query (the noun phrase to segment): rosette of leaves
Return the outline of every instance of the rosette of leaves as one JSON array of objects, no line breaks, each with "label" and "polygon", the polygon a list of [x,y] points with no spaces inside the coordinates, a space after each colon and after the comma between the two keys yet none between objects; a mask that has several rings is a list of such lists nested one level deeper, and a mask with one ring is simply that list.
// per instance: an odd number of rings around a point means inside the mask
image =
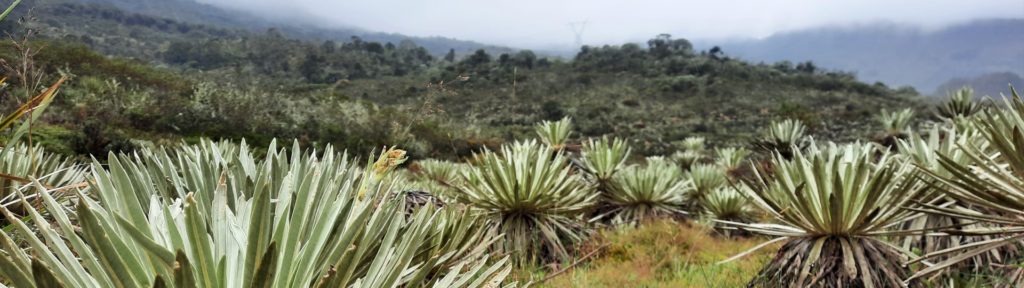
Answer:
[{"label": "rosette of leaves", "polygon": [[631,151],[629,146],[624,140],[617,138],[611,139],[604,137],[598,140],[591,139],[585,142],[582,146],[580,159],[584,170],[595,179],[599,186],[599,190],[603,192],[608,191],[608,186],[614,176],[624,168]]},{"label": "rosette of leaves", "polygon": [[[776,219],[775,223],[758,224],[722,221],[744,230],[775,237],[750,251],[759,249],[771,243],[783,242],[781,249],[750,283],[755,287],[900,287],[910,272],[903,264],[904,253],[886,241],[886,236],[900,234],[894,227],[920,214],[904,207],[912,207],[917,199],[927,199],[928,185],[919,185],[920,177],[913,175],[914,169],[885,151],[880,151],[873,145],[854,144],[845,146],[831,144],[824,148],[811,147],[806,153],[797,151],[790,160],[777,153],[774,157],[776,172],[772,177],[761,177],[758,185],[747,191],[752,201]],[[747,255],[748,251],[731,259]]]},{"label": "rosette of leaves", "polygon": [[673,160],[685,170],[687,170],[694,165],[701,162],[705,157],[706,148],[705,145],[705,138],[701,137],[689,137],[680,142],[681,149],[673,154],[670,158]]},{"label": "rosette of leaves", "polygon": [[567,143],[572,131],[572,121],[570,117],[565,117],[558,121],[549,121],[545,120],[535,126],[535,131],[542,143],[543,143],[556,150],[561,150],[566,148]]},{"label": "rosette of leaves", "polygon": [[500,252],[512,254],[516,263],[520,266],[543,261],[560,261],[570,259],[568,245],[583,240],[587,233],[583,217],[596,203],[599,195],[594,186],[584,179],[581,174],[574,173],[568,157],[560,150],[554,150],[535,141],[526,141],[502,146],[500,151],[486,151],[475,157],[474,167],[464,173],[465,180],[459,188],[459,201],[487,217],[503,237],[499,242]]},{"label": "rosette of leaves", "polygon": [[767,153],[778,153],[787,159],[791,158],[796,151],[805,149],[809,143],[805,141],[806,135],[806,127],[801,121],[794,119],[787,119],[782,121],[772,122],[760,138],[754,141],[753,146]]},{"label": "rosette of leaves", "polygon": [[672,163],[665,161],[652,161],[643,166],[632,165],[628,167],[615,176],[609,191],[604,194],[604,200],[612,209],[608,212],[613,224],[634,224],[657,217],[668,217],[683,214],[684,194],[692,188],[691,183],[683,179],[681,169]]},{"label": "rosette of leaves", "polygon": [[[954,153],[938,154],[938,162],[942,169],[922,165],[922,169],[932,179],[936,181],[944,195],[964,204],[957,207],[946,207],[942,205],[927,205],[925,211],[935,215],[940,215],[988,224],[992,225],[947,229],[936,234],[954,236],[992,236],[988,239],[925,254],[918,261],[940,257],[941,261],[917,272],[911,279],[943,271],[952,266],[998,249],[1019,245],[1024,238],[1024,176],[1024,132],[1024,102],[1016,91],[1011,89],[1012,96],[1004,100],[1006,108],[985,110],[972,121],[985,141],[971,141],[960,143]],[[1013,283],[1020,283],[1024,280],[1016,276]]]},{"label": "rosette of leaves", "polygon": [[[382,181],[405,157],[400,150],[386,150],[381,157],[361,168],[345,155],[328,148],[323,153],[305,152],[296,147],[289,150],[270,145],[266,158],[256,161],[245,145],[219,145],[205,140],[202,145],[143,151],[133,155],[109,155],[106,165],[93,163],[91,185],[76,191],[94,197],[81,197],[74,211],[67,211],[48,193],[40,193],[43,207],[54,221],[43,218],[41,210],[31,209],[27,219],[16,218],[6,208],[0,211],[14,225],[11,232],[0,230],[0,280],[21,287],[416,287],[428,286],[473,287],[500,285],[510,268],[504,260],[492,261],[481,246],[494,240],[486,226],[469,224],[468,220],[434,209],[420,209],[405,218],[402,199],[384,188],[393,186]],[[28,247],[15,246],[14,238],[24,239]],[[37,181],[33,184],[39,189],[47,189]]]}]

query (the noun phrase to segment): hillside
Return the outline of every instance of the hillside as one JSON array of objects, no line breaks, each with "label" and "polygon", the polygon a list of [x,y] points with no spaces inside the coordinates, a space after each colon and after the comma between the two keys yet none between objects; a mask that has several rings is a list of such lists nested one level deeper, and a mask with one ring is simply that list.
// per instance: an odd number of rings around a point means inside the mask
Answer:
[{"label": "hillside", "polygon": [[[122,12],[100,12],[110,14],[122,13],[128,15],[137,14],[141,16],[171,20],[176,23],[183,23],[223,29],[262,33],[269,29],[279,30],[296,39],[322,41],[326,40],[341,41],[348,41],[354,36],[370,41],[385,43],[399,43],[403,41],[412,41],[426,49],[436,56],[441,56],[453,49],[460,54],[467,54],[481,48],[493,53],[511,52],[511,48],[441,37],[412,37],[399,34],[374,32],[354,27],[337,27],[327,28],[315,25],[312,21],[300,22],[294,19],[303,19],[302,14],[280,19],[268,19],[250,13],[223,8],[190,0],[30,0],[25,2],[27,6],[34,7],[39,15],[49,15],[52,9],[67,9],[59,7],[79,6],[88,8],[74,8],[96,11],[107,11],[118,10]],[[108,24],[97,20],[95,15],[82,15],[64,14],[60,21],[68,25],[86,24],[101,25]]]},{"label": "hillside", "polygon": [[[868,82],[881,81],[893,86],[910,85],[920,90],[931,94],[941,84],[953,78],[971,78],[990,73],[1012,72],[1019,75],[1024,74],[1024,19],[1007,19],[980,21],[953,26],[935,31],[926,31],[916,28],[893,24],[881,24],[847,27],[823,28],[778,34],[761,40],[729,42],[718,44],[728,53],[747,60],[774,62],[787,60],[795,62],[812,61],[819,66],[856,72],[858,77]],[[1005,91],[1007,82],[998,86],[981,90]]]},{"label": "hillside", "polygon": [[[849,140],[871,135],[878,127],[872,118],[881,110],[923,105],[914,91],[860,82],[851,74],[802,65],[748,63],[715,51],[696,51],[687,40],[658,36],[646,48],[635,44],[582,48],[570,62],[548,59],[527,51],[493,54],[481,49],[467,56],[436,57],[414,42],[384,43],[355,38],[348,41],[312,41],[290,38],[286,31],[256,32],[152,17],[119,10],[113,7],[63,3],[51,6],[37,6],[35,27],[44,34],[33,44],[46,48],[35,59],[41,67],[52,74],[62,71],[77,75],[64,91],[51,120],[54,126],[36,139],[52,139],[53,149],[70,153],[103,153],[109,150],[129,149],[146,141],[169,141],[205,137],[246,138],[260,145],[274,138],[296,138],[306,145],[319,146],[330,143],[342,148],[378,147],[397,144],[408,149],[416,157],[464,157],[481,148],[532,135],[533,123],[569,116],[578,119],[579,137],[612,135],[630,138],[641,155],[667,154],[678,149],[678,142],[688,136],[705,136],[712,145],[746,145],[772,120],[795,117],[806,122],[818,139]],[[17,59],[17,50],[5,44],[0,52],[7,59]]]}]

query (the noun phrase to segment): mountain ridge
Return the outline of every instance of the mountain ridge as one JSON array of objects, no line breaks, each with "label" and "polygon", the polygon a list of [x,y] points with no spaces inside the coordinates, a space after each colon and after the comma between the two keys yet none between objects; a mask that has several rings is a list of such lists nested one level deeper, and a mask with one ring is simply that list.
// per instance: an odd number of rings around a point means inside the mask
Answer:
[{"label": "mountain ridge", "polygon": [[931,92],[944,82],[957,78],[971,78],[993,73],[1011,72],[1019,75],[1024,73],[1024,19],[986,19],[950,26],[935,30],[927,30],[906,25],[887,23],[838,27],[825,27],[781,33],[759,40],[722,41],[718,45],[729,54],[748,60],[769,62],[788,61],[798,62],[811,61],[819,66],[854,72],[864,81],[882,81],[894,86],[909,85],[923,91]]}]

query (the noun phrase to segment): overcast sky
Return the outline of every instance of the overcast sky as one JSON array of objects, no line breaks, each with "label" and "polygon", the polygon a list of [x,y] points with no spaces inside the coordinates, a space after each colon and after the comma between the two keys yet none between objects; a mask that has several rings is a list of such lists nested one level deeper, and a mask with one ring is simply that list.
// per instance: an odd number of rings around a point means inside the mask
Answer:
[{"label": "overcast sky", "polygon": [[365,0],[361,1],[313,0],[198,0],[203,2],[280,15],[304,15],[302,19],[322,19],[324,25],[348,25],[374,31],[398,33],[416,36],[440,36],[527,48],[548,48],[572,45],[575,40],[569,23],[587,21],[583,36],[584,44],[616,44],[631,41],[642,41],[660,33],[670,33],[677,37],[694,39],[762,38],[780,32],[827,26],[867,24],[881,22],[916,25],[926,29],[934,29],[983,18],[1024,18],[1024,0],[763,0],[710,0],[688,1],[646,0],[527,0],[505,1],[469,0]]}]

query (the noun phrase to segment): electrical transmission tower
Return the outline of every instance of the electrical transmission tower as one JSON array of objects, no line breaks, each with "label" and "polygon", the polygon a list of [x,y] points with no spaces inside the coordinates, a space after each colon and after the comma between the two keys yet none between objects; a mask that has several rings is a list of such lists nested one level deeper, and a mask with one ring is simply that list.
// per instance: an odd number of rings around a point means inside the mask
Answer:
[{"label": "electrical transmission tower", "polygon": [[577,22],[571,22],[568,24],[575,35],[575,44],[577,48],[583,46],[583,34],[585,30],[588,20]]}]

